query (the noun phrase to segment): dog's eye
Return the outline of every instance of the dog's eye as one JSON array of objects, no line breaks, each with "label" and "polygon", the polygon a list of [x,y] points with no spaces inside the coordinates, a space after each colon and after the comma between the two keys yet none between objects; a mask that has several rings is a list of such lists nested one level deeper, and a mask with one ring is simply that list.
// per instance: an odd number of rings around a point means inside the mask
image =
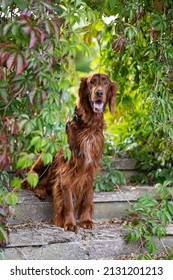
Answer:
[{"label": "dog's eye", "polygon": [[90,84],[94,84],[94,80],[92,80],[91,79]]}]

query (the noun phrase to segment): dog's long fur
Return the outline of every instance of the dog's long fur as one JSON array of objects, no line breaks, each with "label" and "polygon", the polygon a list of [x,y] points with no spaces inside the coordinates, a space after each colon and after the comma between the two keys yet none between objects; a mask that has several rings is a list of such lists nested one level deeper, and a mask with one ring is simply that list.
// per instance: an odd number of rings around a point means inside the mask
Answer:
[{"label": "dog's long fur", "polygon": [[[93,182],[97,172],[98,166],[102,156],[103,139],[103,131],[104,123],[103,114],[105,110],[106,104],[108,104],[112,114],[114,112],[114,108],[117,86],[116,82],[111,82],[109,78],[105,75],[100,73],[96,73],[85,78],[82,78],[80,84],[78,92],[78,97],[74,112],[74,118],[70,121],[67,122],[66,129],[71,156],[71,160],[65,160],[62,151],[58,152],[50,166],[46,167],[45,168],[39,157],[30,171],[37,172],[40,177],[40,180],[34,191],[38,197],[45,197],[48,192],[52,191],[54,208],[53,223],[58,226],[62,227],[66,230],[76,230],[76,223],[74,213],[73,199],[75,199],[80,225],[85,228],[92,228],[93,226],[92,216],[93,210]],[[45,172],[43,176],[41,175]]]}]

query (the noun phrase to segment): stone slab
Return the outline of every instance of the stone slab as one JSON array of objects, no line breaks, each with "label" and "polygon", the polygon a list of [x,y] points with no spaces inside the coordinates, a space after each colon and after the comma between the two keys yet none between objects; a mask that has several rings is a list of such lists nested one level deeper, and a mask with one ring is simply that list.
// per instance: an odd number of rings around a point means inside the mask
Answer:
[{"label": "stone slab", "polygon": [[[124,238],[125,232],[122,226],[117,220],[113,221],[107,221],[98,222],[93,230],[88,230],[79,228],[77,233],[71,232],[67,232],[58,227],[42,224],[41,226],[35,225],[31,227],[19,227],[15,228],[15,226],[11,229],[10,236],[10,243],[5,250],[5,259],[10,260],[51,260],[72,260],[111,259],[116,259],[124,256],[135,255],[142,252],[142,248],[139,242],[131,243],[126,243]],[[169,235],[159,240],[154,236],[158,249],[157,253],[162,253],[166,251],[173,252],[173,235]],[[170,229],[172,232],[173,225],[170,225]]]},{"label": "stone slab", "polygon": [[120,170],[136,170],[136,159],[132,158],[113,158],[112,160],[111,158],[112,165],[115,169]]},{"label": "stone slab", "polygon": [[[11,260],[34,259],[80,260],[99,259],[117,259],[123,256],[127,256],[133,254],[138,254],[142,252],[141,244],[139,242],[131,243],[126,243],[124,239],[125,232],[119,219],[125,216],[125,210],[129,208],[131,202],[133,202],[141,195],[148,193],[155,194],[156,187],[127,186],[129,187],[121,187],[114,192],[108,193],[94,193],[94,214],[95,226],[93,230],[87,230],[80,228],[77,233],[71,232],[67,232],[60,228],[53,226],[49,223],[52,217],[52,201],[51,196],[44,200],[40,200],[35,196],[33,192],[21,190],[18,194],[19,199],[17,206],[11,208],[13,214],[8,222],[10,233],[10,243],[5,250],[5,259]],[[167,226],[167,235],[160,240],[155,237],[153,237],[157,245],[158,253],[165,252],[165,248],[169,252],[173,252],[173,225]],[[47,221],[45,224],[41,221]]]},{"label": "stone slab", "polygon": [[[134,202],[138,197],[147,193],[155,193],[156,189],[155,187],[139,186],[126,186],[120,188],[113,192],[94,192],[94,213],[93,217],[95,221],[96,220],[111,218],[120,218],[126,216],[126,210],[130,208],[130,203]],[[10,207],[11,214],[11,218],[9,220],[10,223],[18,224],[21,223],[30,222],[51,221],[53,212],[53,208],[52,201],[51,197],[41,200],[36,197],[32,191],[22,190],[18,192],[18,204],[14,207]]]},{"label": "stone slab", "polygon": [[108,225],[108,229],[98,225],[92,230],[87,230],[80,228],[77,233],[71,232],[67,232],[62,229],[57,227],[45,226],[44,225],[40,228],[33,227],[31,228],[19,228],[15,230],[13,229],[10,234],[10,243],[5,250],[5,259],[57,259],[76,260],[81,259],[85,260],[94,259],[113,259],[119,256],[123,253],[123,255],[127,255],[131,253],[131,251],[140,252],[140,248],[139,244],[131,244],[128,247],[124,240],[123,235],[118,226],[116,225]]}]

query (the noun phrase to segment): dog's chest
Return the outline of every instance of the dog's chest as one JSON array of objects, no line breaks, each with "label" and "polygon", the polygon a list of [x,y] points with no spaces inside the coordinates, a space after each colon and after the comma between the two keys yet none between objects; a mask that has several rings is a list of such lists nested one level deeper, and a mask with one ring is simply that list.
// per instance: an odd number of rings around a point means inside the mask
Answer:
[{"label": "dog's chest", "polygon": [[71,150],[73,159],[77,160],[79,164],[87,166],[94,163],[97,165],[102,156],[103,138],[103,131],[102,126],[97,125],[93,126],[86,127],[75,121],[73,121],[68,125],[67,129],[68,141],[70,149]]},{"label": "dog's chest", "polygon": [[102,154],[103,140],[103,136],[102,132],[98,130],[99,131],[91,131],[83,132],[78,135],[78,140],[77,138],[79,153],[81,157],[83,157],[85,164],[91,164],[94,162],[98,162],[101,158]]}]

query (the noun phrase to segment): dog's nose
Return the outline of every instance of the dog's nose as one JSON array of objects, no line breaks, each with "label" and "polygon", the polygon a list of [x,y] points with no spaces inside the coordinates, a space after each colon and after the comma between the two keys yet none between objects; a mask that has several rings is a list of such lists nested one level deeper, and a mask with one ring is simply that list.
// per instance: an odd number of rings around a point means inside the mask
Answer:
[{"label": "dog's nose", "polygon": [[98,90],[94,93],[98,96],[96,97],[101,97],[103,94],[104,93],[103,90]]}]

